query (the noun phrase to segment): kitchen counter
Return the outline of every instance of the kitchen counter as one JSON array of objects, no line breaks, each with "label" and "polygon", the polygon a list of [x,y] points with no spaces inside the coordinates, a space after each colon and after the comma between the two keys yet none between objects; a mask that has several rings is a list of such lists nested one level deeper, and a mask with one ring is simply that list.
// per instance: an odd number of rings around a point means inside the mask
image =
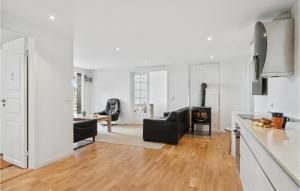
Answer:
[{"label": "kitchen counter", "polygon": [[[278,164],[300,188],[300,122],[288,122],[285,129],[278,129],[258,127],[254,125],[252,120],[248,119],[244,119],[240,117],[238,113],[233,113],[233,117],[235,118],[235,122],[240,126],[246,129],[259,143],[265,150]],[[253,116],[256,119],[268,116],[270,119],[270,115],[264,114],[266,115],[258,114]]]}]

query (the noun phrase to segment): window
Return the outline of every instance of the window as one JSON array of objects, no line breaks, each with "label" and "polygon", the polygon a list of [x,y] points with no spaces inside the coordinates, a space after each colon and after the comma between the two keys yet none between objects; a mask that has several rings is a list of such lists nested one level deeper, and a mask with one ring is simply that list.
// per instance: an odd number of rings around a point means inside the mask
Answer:
[{"label": "window", "polygon": [[143,114],[148,113],[147,109],[148,101],[148,74],[146,73],[134,73],[133,76],[133,87],[134,107],[136,114]]},{"label": "window", "polygon": [[82,74],[80,73],[76,73],[73,78],[73,113],[76,114],[80,114],[82,111]]},{"label": "window", "polygon": [[148,75],[146,74],[135,74],[134,77],[134,95],[135,104],[147,104],[148,100]]},{"label": "window", "polygon": [[167,91],[168,87],[167,76],[167,71],[163,70],[158,70],[156,69],[152,71],[151,70],[147,71],[145,70],[141,72],[135,72],[131,73],[131,98],[132,108],[135,112],[136,116],[135,115],[137,121],[141,121],[146,118],[157,116],[161,116],[163,112],[167,111]]}]

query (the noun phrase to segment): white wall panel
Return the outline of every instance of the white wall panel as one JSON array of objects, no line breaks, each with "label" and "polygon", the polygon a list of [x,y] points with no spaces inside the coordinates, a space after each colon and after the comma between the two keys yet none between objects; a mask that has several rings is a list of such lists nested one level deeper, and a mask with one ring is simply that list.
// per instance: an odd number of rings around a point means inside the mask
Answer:
[{"label": "white wall panel", "polygon": [[206,93],[206,99],[205,106],[213,108],[212,109],[212,128],[215,129],[219,129],[219,123],[220,117],[219,119],[220,113],[219,114],[220,106],[220,85],[219,80],[220,76],[219,71],[219,64],[213,63],[210,63],[206,64],[199,64],[191,65],[190,68],[190,106],[201,106],[201,86],[202,82],[207,84]]}]

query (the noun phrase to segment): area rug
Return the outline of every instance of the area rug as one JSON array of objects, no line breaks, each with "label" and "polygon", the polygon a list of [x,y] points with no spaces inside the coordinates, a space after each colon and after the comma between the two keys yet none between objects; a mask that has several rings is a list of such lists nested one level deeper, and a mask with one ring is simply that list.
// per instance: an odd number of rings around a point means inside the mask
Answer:
[{"label": "area rug", "polygon": [[161,143],[147,142],[143,140],[143,129],[141,125],[113,125],[112,128],[112,132],[107,132],[107,127],[100,125],[98,127],[98,136],[96,136],[96,141],[101,142],[117,144],[123,145],[140,147],[150,149],[160,150],[165,144]]}]

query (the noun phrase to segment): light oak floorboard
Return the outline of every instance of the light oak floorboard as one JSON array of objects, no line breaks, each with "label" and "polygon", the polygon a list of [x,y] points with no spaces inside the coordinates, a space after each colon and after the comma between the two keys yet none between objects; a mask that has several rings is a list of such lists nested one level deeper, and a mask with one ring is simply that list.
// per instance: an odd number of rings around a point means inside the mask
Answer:
[{"label": "light oak floorboard", "polygon": [[194,137],[190,135],[183,137],[177,146],[167,145],[160,150],[154,150],[135,147],[103,143],[95,143],[84,148],[75,151],[75,155],[62,160],[9,181],[1,185],[3,191],[14,190],[20,190],[24,191],[29,190],[39,191],[50,190],[54,191],[58,190],[71,191],[75,190],[90,191],[112,191],[116,190],[121,191],[182,191],[241,191],[242,189],[237,168],[235,162],[229,154],[230,133],[214,133],[213,138]]},{"label": "light oak floorboard", "polygon": [[25,174],[31,171],[30,169],[24,169],[17,167],[13,165],[10,166],[0,170],[0,187],[1,189],[1,184],[8,181],[13,179],[17,177]]},{"label": "light oak floorboard", "polygon": [[3,169],[8,167],[12,165],[8,162],[2,159],[4,158],[1,156],[0,157],[0,169]]}]

